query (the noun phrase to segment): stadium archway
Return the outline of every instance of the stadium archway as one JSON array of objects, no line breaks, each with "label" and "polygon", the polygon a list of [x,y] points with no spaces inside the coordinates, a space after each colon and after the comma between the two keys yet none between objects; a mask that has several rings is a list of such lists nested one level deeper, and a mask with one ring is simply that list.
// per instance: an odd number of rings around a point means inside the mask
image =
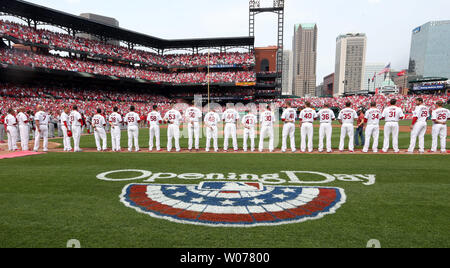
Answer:
[{"label": "stadium archway", "polygon": [[263,72],[269,72],[270,70],[270,64],[268,59],[263,59],[261,62],[260,70]]}]

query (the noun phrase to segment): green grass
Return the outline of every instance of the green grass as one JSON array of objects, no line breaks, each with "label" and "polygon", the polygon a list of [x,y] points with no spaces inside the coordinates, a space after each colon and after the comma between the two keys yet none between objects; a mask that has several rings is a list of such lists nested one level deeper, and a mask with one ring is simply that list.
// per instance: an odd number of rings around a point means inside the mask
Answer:
[{"label": "green grass", "polygon": [[[364,247],[370,239],[378,239],[383,247],[450,247],[450,230],[447,225],[450,214],[449,156],[361,155],[223,154],[186,154],[80,153],[76,154],[50,153],[44,155],[0,161],[0,247],[64,247],[69,239],[79,239],[83,247],[181,247],[185,248],[212,247],[226,248],[231,247],[257,248],[278,247]],[[358,182],[335,182],[319,186],[335,186],[345,189],[347,201],[337,212],[322,219],[303,223],[271,227],[260,227],[248,229],[234,228],[216,228],[179,224],[157,219],[138,213],[119,202],[119,196],[124,186],[131,182],[107,182],[96,179],[96,175],[103,172],[121,169],[140,169],[157,172],[192,173],[254,173],[258,175],[276,173],[285,170],[319,171],[331,174],[376,174],[376,183],[368,187]],[[197,184],[201,182],[171,179],[156,182],[175,184],[180,183]],[[118,177],[131,174],[117,174]]]}]

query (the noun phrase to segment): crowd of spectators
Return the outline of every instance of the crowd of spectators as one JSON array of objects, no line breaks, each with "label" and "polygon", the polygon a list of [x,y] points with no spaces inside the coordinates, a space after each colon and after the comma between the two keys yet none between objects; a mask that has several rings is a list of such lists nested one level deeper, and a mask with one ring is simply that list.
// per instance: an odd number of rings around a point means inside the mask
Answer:
[{"label": "crowd of spectators", "polygon": [[16,86],[8,84],[4,84],[0,86],[0,99],[1,101],[0,112],[4,113],[10,108],[24,107],[27,110],[34,110],[38,104],[43,105],[45,110],[50,113],[57,114],[66,106],[71,106],[76,105],[80,107],[80,110],[87,114],[95,114],[96,109],[100,108],[106,111],[111,111],[114,106],[119,107],[122,111],[127,111],[131,105],[135,106],[139,112],[143,114],[147,113],[153,104],[158,105],[162,111],[168,110],[174,101],[170,100],[166,97],[149,93],[135,92],[131,90],[119,92],[112,92],[103,90],[91,89],[81,89],[50,87],[34,87]]},{"label": "crowd of spectators", "polygon": [[143,50],[131,49],[127,47],[108,44],[100,41],[91,40],[67,34],[55,32],[43,29],[37,29],[20,24],[3,20],[0,20],[0,34],[10,36],[28,43],[38,44],[71,51],[84,52],[93,55],[108,57],[142,63],[149,65],[168,67],[195,67],[211,65],[255,65],[255,57],[254,53],[242,53],[238,52],[224,53],[211,53],[208,57],[208,54],[183,54],[169,55],[165,56]]},{"label": "crowd of spectators", "polygon": [[389,100],[394,99],[398,100],[398,106],[406,113],[412,113],[416,106],[415,101],[419,96],[424,99],[424,104],[434,109],[436,108],[436,101],[442,101],[445,103],[450,99],[448,95],[410,95],[392,94],[390,95],[358,96],[327,98],[306,98],[284,99],[260,99],[259,102],[276,102],[281,107],[286,107],[287,102],[291,102],[294,108],[300,108],[305,107],[305,102],[310,102],[313,107],[322,107],[326,104],[339,109],[345,108],[345,102],[352,102],[352,109],[359,110],[362,108],[368,108],[371,102],[377,102],[377,108],[382,110],[389,105]]},{"label": "crowd of spectators", "polygon": [[[98,107],[109,113],[115,105],[122,111],[127,111],[131,105],[135,106],[138,113],[145,114],[149,112],[152,105],[158,105],[163,114],[169,109],[171,104],[176,103],[176,99],[187,96],[193,96],[195,93],[173,93],[170,97],[149,93],[140,92],[133,90],[112,91],[97,89],[89,89],[46,87],[35,87],[17,86],[9,84],[0,84],[0,102],[1,100],[0,112],[4,113],[10,108],[24,107],[28,110],[32,110],[39,104],[43,105],[45,110],[54,114],[58,114],[64,106],[71,106],[76,104],[85,114],[94,114]],[[432,109],[436,108],[435,103],[438,101],[448,102],[450,98],[446,95],[376,95],[374,96],[357,96],[334,98],[309,98],[287,99],[258,99],[253,101],[256,103],[274,103],[283,108],[286,107],[287,102],[291,102],[294,108],[303,108],[306,102],[310,102],[314,108],[322,108],[324,104],[328,104],[332,107],[340,109],[344,108],[346,102],[350,101],[354,109],[359,110],[362,108],[367,108],[372,100],[377,103],[379,109],[384,109],[388,104],[391,99],[398,99],[398,104],[407,114],[411,114],[415,107],[415,99],[419,97],[424,98],[424,104],[428,106]],[[211,93],[211,97],[216,97],[237,96],[235,91],[228,90],[220,93],[216,92]],[[247,89],[241,92],[242,96],[251,95],[256,92],[252,89]],[[244,105],[240,110],[245,111]]]},{"label": "crowd of spectators", "polygon": [[[28,51],[17,50],[13,49],[0,49],[0,62],[12,65],[31,67],[36,67],[57,70],[88,73],[102,75],[136,79],[137,78],[157,83],[184,84],[204,84],[208,83],[208,74],[204,72],[198,72],[166,73],[135,68],[88,61],[84,61],[70,58],[39,54]],[[229,72],[210,72],[209,79],[209,83],[224,83],[253,82],[256,80],[256,74],[251,71],[231,71]]]}]

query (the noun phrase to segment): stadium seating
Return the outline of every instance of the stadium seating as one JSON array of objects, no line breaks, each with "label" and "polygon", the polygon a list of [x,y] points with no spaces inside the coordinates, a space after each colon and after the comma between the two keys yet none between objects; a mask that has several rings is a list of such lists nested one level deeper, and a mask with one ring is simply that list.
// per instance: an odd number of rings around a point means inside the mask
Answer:
[{"label": "stadium seating", "polygon": [[[88,73],[109,76],[113,76],[127,78],[140,78],[154,83],[187,84],[206,84],[208,81],[208,76],[206,72],[167,73],[152,71],[141,69],[101,63],[90,61],[86,61],[49,55],[44,55],[31,52],[12,49],[0,49],[0,62],[12,65],[30,67],[36,67],[57,70]],[[227,72],[211,72],[209,81],[212,83],[225,83],[252,82],[256,81],[256,76],[254,72],[250,71],[231,71]]]},{"label": "stadium seating", "polygon": [[350,101],[352,104],[352,108],[357,109],[364,107],[368,108],[371,102],[376,102],[379,109],[384,109],[392,98],[398,100],[398,105],[407,113],[412,113],[415,107],[415,99],[419,97],[423,97],[425,105],[426,105],[435,109],[437,100],[446,102],[449,100],[449,96],[445,95],[407,95],[393,94],[391,95],[360,96],[355,96],[332,98],[310,98],[288,99],[259,99],[258,102],[266,102],[270,103],[275,102],[281,107],[286,107],[287,102],[291,102],[293,107],[300,108],[304,107],[307,101],[311,103],[313,107],[323,107],[324,104],[328,103],[331,107],[335,107],[341,109],[345,107],[345,103]]},{"label": "stadium seating", "polygon": [[[0,112],[4,113],[10,108],[24,107],[28,110],[34,110],[38,104],[42,104],[46,110],[55,114],[59,113],[64,106],[78,105],[83,112],[87,114],[93,114],[98,107],[110,112],[115,105],[122,111],[127,111],[131,105],[135,106],[138,113],[142,114],[146,114],[154,103],[158,105],[164,114],[169,108],[171,103],[175,103],[177,98],[192,96],[196,94],[192,92],[178,93],[174,93],[168,97],[148,93],[136,92],[131,90],[127,91],[107,91],[92,89],[81,89],[49,87],[31,87],[19,86],[8,84],[0,84],[0,99],[1,101]],[[258,99],[254,102],[265,103],[276,103],[281,107],[285,107],[288,101],[292,103],[293,107],[302,108],[307,100],[313,107],[320,108],[327,102],[331,107],[335,107],[340,109],[345,107],[345,103],[349,101],[353,103],[353,108],[358,109],[362,107],[368,107],[370,102],[374,101],[378,104],[378,108],[382,109],[387,106],[389,100],[393,98],[399,100],[399,105],[405,112],[410,114],[415,107],[415,99],[421,96],[424,100],[425,104],[435,109],[435,102],[440,101],[448,102],[450,96],[442,95],[412,95],[408,96],[400,95],[377,95],[372,97],[366,96],[357,96],[338,98],[310,98],[288,99]],[[210,97],[237,96],[251,95],[256,92],[252,89],[248,89],[240,92],[232,91],[219,92],[213,92]]]},{"label": "stadium seating", "polygon": [[70,51],[84,52],[93,55],[109,57],[152,65],[167,67],[195,67],[211,65],[255,65],[255,59],[254,53],[241,53],[237,52],[227,53],[211,53],[209,57],[207,53],[194,55],[188,54],[180,54],[163,56],[143,50],[129,49],[128,47],[111,45],[95,40],[90,40],[65,34],[42,29],[36,29],[20,24],[8,21],[0,20],[0,35],[9,36],[27,43],[38,44],[52,47],[55,49],[62,49]]}]

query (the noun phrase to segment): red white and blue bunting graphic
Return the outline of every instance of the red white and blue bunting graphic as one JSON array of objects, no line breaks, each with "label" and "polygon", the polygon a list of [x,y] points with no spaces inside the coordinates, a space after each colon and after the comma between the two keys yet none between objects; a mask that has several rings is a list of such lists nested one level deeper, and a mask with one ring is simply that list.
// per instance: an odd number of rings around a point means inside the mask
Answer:
[{"label": "red white and blue bunting graphic", "polygon": [[257,182],[204,182],[199,185],[146,184],[130,184],[124,188],[121,197],[121,202],[137,211],[151,216],[155,218],[163,219],[178,223],[220,227],[247,227],[266,226],[298,223],[310,220],[320,219],[326,215],[335,213],[346,201],[346,196],[344,190],[339,188],[325,187],[270,186],[265,186]]}]

